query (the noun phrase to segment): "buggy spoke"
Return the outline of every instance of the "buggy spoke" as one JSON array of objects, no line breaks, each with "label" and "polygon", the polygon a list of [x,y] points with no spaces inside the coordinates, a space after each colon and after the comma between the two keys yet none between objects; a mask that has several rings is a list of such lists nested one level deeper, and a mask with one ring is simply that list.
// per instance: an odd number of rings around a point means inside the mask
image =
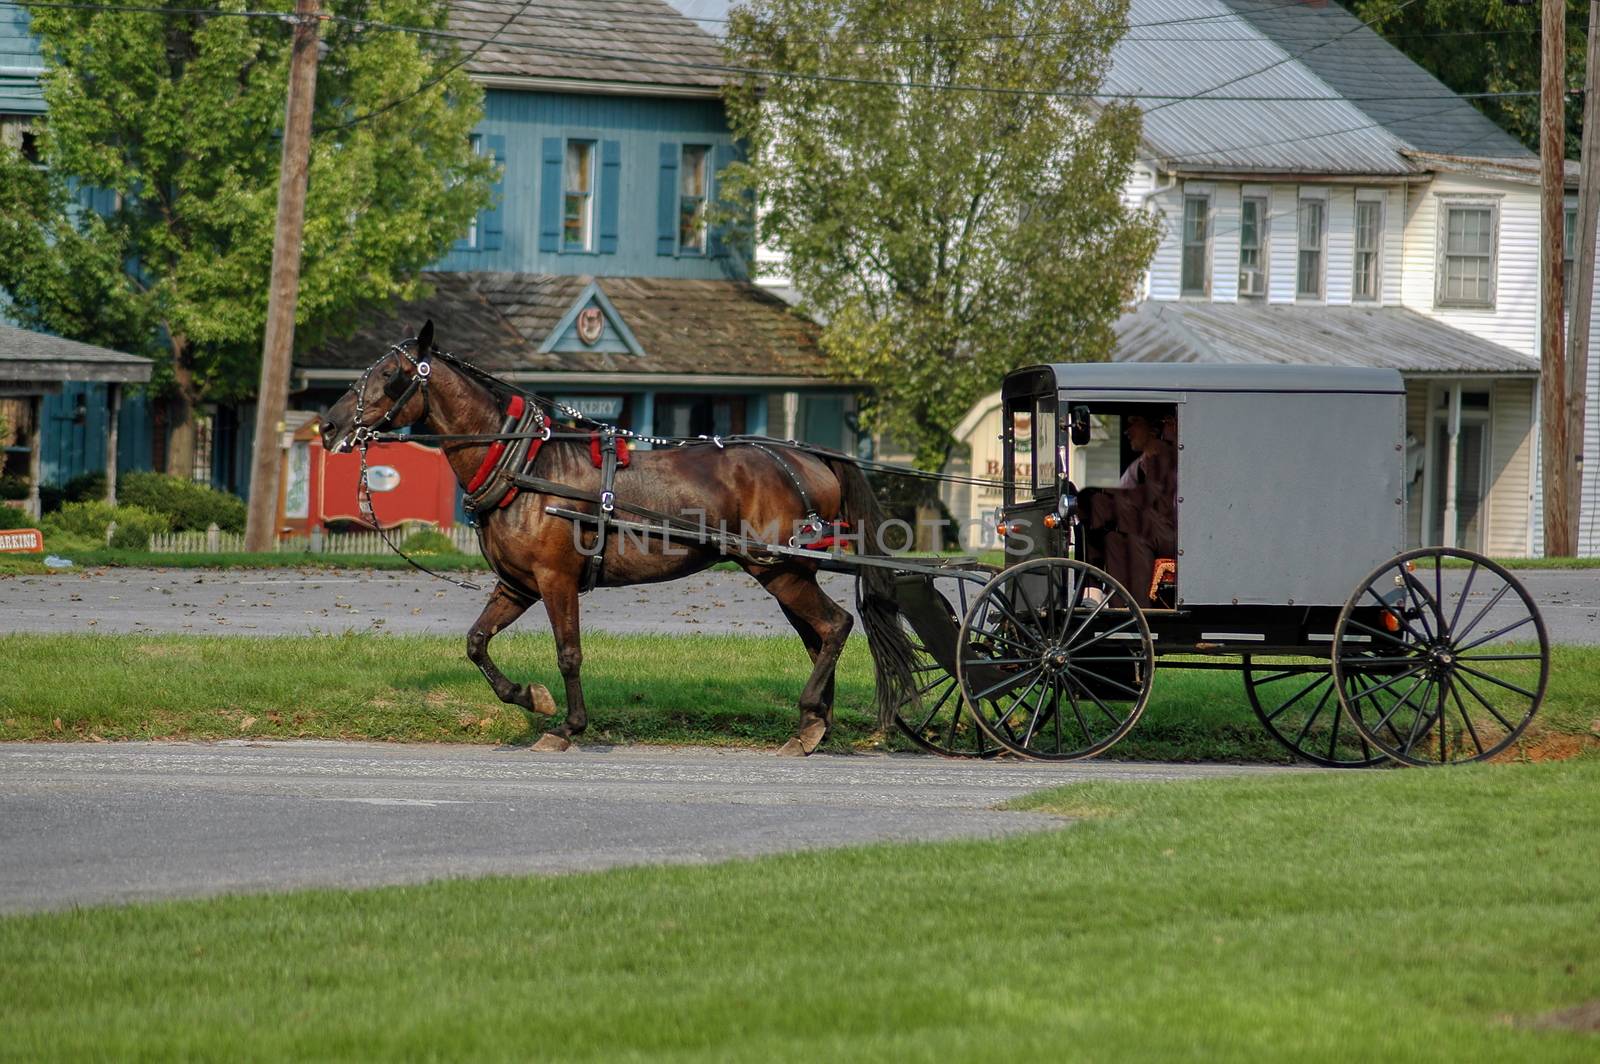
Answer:
[{"label": "buggy spoke", "polygon": [[1069,682],[1064,687],[1075,716],[1084,736],[1086,745],[1092,746],[1094,741],[1082,712],[1081,706]]},{"label": "buggy spoke", "polygon": [[1301,699],[1308,695],[1326,679],[1321,678],[1308,685],[1281,705],[1268,716],[1268,720],[1274,720]]},{"label": "buggy spoke", "polygon": [[1101,698],[1091,689],[1084,685],[1071,675],[1067,674],[1068,681],[1078,685],[1081,691],[1090,698],[1115,726],[1120,727],[1122,720],[1115,715]]},{"label": "buggy spoke", "polygon": [[1380,684],[1376,684],[1366,687],[1361,693],[1363,697],[1369,697],[1423,671],[1427,666],[1418,664]]},{"label": "buggy spoke", "polygon": [[1488,635],[1456,648],[1457,658],[1466,651],[1473,649],[1502,636],[1524,625],[1532,623],[1534,619],[1531,614],[1512,624],[1503,627]]},{"label": "buggy spoke", "polygon": [[1449,686],[1449,694],[1454,699],[1466,730],[1473,742],[1479,757],[1484,756],[1485,752],[1483,745],[1479,738],[1476,729],[1455,685],[1452,682]]},{"label": "buggy spoke", "polygon": [[1081,650],[1136,625],[1136,619],[1131,617],[1114,628],[1110,629],[1095,636],[1086,642],[1071,649]]},{"label": "buggy spoke", "polygon": [[989,697],[995,692],[1007,687],[1013,687],[1025,677],[1035,672],[1039,672],[1044,668],[1041,664],[1014,674],[1009,674],[1000,680],[971,696],[974,702]]},{"label": "buggy spoke", "polygon": [[1515,731],[1514,726],[1489,702],[1476,689],[1465,677],[1460,677],[1459,682],[1473,697],[1477,701],[1509,732]]},{"label": "buggy spoke", "polygon": [[[1401,707],[1409,704],[1410,696],[1425,682],[1425,677],[1419,676],[1412,686],[1401,699],[1395,702],[1379,721],[1373,730],[1376,731],[1386,725],[1390,726],[1392,732],[1398,737],[1398,733],[1394,732],[1391,720]],[[1382,706],[1378,699],[1369,697],[1374,693],[1369,689],[1365,694],[1371,701],[1375,709],[1381,710]]]},{"label": "buggy spoke", "polygon": [[1465,638],[1477,625],[1511,589],[1511,585],[1507,582],[1498,590],[1490,600],[1458,633],[1457,639]]},{"label": "buggy spoke", "polygon": [[1456,627],[1468,599],[1473,581],[1480,567],[1477,562],[1473,561],[1462,590],[1450,623],[1449,633],[1453,635],[1456,631]]},{"label": "buggy spoke", "polygon": [[[1396,620],[1411,636],[1415,642],[1427,642],[1424,638],[1413,628],[1403,615],[1404,611],[1385,601],[1369,585],[1368,592],[1381,608]],[[1378,629],[1372,628],[1356,620],[1352,616],[1351,623],[1357,624],[1371,632],[1385,635],[1393,641],[1405,645],[1410,645],[1388,633],[1380,633]]]},{"label": "buggy spoke", "polygon": [[1312,712],[1303,723],[1295,741],[1297,747],[1303,742],[1313,723],[1322,712],[1326,705],[1329,698],[1333,693],[1331,686],[1320,698]]},{"label": "buggy spoke", "polygon": [[1127,692],[1135,698],[1141,694],[1139,690],[1088,669],[1078,669],[1077,671],[1108,685],[1115,687]]},{"label": "buggy spoke", "polygon": [[[949,686],[934,704],[932,708],[915,728],[919,732],[929,727],[957,687],[955,681],[951,678]],[[959,715],[959,703],[956,710]]]},{"label": "buggy spoke", "polygon": [[1404,572],[1405,589],[1407,594],[1407,599],[1414,604],[1417,614],[1417,618],[1422,627],[1429,643],[1436,637],[1433,628],[1428,622],[1427,616],[1428,608],[1421,596],[1427,593],[1423,588],[1420,596],[1418,592],[1421,586],[1412,573]]},{"label": "buggy spoke", "polygon": [[1538,698],[1537,693],[1467,665],[1458,665],[1461,670],[1494,684],[1522,695],[1534,701]]},{"label": "buggy spoke", "polygon": [[[1360,628],[1368,633],[1379,636],[1398,646],[1410,650],[1415,644],[1398,638],[1394,634],[1370,626],[1351,616],[1348,623],[1353,626]],[[1406,623],[1400,619],[1401,624]]]},{"label": "buggy spoke", "polygon": [[1042,674],[1035,678],[1024,691],[1013,700],[1010,707],[999,720],[999,724],[1009,730],[1009,723],[1011,716],[1015,713],[1017,708],[1033,691],[1043,678]]}]

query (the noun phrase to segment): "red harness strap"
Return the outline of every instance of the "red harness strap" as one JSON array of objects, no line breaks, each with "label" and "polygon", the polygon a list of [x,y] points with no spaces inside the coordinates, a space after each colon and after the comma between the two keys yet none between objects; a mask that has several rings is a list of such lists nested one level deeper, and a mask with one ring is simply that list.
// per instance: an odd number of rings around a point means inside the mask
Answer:
[{"label": "red harness strap", "polygon": [[[590,459],[595,468],[602,468],[601,440],[599,433],[592,433],[590,437]],[[619,436],[616,440],[617,468],[626,468],[631,460],[626,440]]]},{"label": "red harness strap", "polygon": [[[491,443],[479,468],[466,487],[467,494],[476,491],[486,481],[506,449],[506,441],[498,440]],[[502,434],[509,432],[523,412],[526,404],[521,396],[513,396],[508,402],[505,421],[501,430]]]}]

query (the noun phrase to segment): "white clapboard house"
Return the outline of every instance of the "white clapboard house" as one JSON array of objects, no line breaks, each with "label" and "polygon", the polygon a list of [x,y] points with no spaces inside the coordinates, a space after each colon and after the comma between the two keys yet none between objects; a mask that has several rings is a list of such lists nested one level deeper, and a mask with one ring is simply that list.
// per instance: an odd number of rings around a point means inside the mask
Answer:
[{"label": "white clapboard house", "polygon": [[[1182,97],[1172,101],[1144,99],[1143,151],[1125,193],[1130,205],[1159,212],[1166,225],[1136,305],[1118,324],[1117,360],[1160,362],[1269,362],[1394,367],[1406,380],[1409,542],[1457,545],[1496,555],[1538,555],[1543,540],[1538,476],[1539,192],[1536,156],[1334,2],[1268,0],[1131,0],[1128,31],[1114,51],[1107,96]],[[973,410],[960,429],[978,473],[998,462],[998,392]],[[1600,554],[1600,461],[1592,461],[1584,476],[1579,553]],[[969,522],[996,504],[997,496],[960,490],[947,499],[957,517]],[[1568,164],[1567,255],[1574,253],[1576,167]],[[1585,453],[1600,455],[1600,411],[1589,403]],[[1600,358],[1590,352],[1588,394],[1595,397]],[[1294,441],[1262,439],[1261,448],[1292,446]]]}]

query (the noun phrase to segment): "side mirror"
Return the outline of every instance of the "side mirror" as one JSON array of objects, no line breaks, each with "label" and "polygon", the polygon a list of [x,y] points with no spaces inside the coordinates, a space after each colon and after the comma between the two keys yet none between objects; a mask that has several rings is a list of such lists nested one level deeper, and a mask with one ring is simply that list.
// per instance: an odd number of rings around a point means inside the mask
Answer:
[{"label": "side mirror", "polygon": [[1070,408],[1070,419],[1069,436],[1074,446],[1081,446],[1089,445],[1091,438],[1089,409],[1085,406],[1077,405]]}]

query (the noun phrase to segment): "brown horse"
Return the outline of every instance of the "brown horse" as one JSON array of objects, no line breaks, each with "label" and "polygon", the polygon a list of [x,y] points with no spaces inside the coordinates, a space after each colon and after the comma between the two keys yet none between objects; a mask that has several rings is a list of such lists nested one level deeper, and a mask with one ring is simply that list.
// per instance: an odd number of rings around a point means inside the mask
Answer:
[{"label": "brown horse", "polygon": [[[637,451],[615,477],[616,517],[631,518],[630,505],[674,515],[689,515],[709,529],[793,529],[808,517],[805,495],[818,513],[847,521],[860,550],[875,552],[883,515],[860,469],[846,459],[770,444],[759,446],[732,443]],[[543,715],[555,715],[556,705],[544,685],[514,683],[502,674],[487,653],[491,639],[542,599],[553,630],[566,700],[566,720],[546,733],[534,748],[564,750],[588,725],[581,683],[580,596],[595,537],[594,527],[546,513],[547,505],[595,514],[594,502],[524,489],[504,507],[479,511],[480,544],[499,581],[468,636],[467,653],[502,701]],[[601,552],[600,586],[620,586],[669,580],[699,572],[725,556],[736,562],[772,595],[805,644],[814,666],[799,699],[800,723],[779,754],[810,754],[824,740],[832,724],[836,664],[852,626],[852,617],[818,587],[816,562],[758,553],[724,553],[722,546],[682,537],[630,536],[612,533]],[[349,448],[372,429],[405,427],[440,436],[488,436],[504,433],[503,413],[513,389],[468,363],[435,349],[431,320],[416,338],[405,339],[385,352],[322,417],[322,439],[330,451]],[[883,568],[865,568],[862,616],[877,673],[879,726],[892,719],[892,706],[911,689],[911,651],[894,612],[891,574]],[[591,460],[589,441],[567,433],[542,444],[527,473],[595,499],[601,490],[601,474]],[[444,451],[464,489],[484,469],[491,442],[480,438],[443,442]]]}]

